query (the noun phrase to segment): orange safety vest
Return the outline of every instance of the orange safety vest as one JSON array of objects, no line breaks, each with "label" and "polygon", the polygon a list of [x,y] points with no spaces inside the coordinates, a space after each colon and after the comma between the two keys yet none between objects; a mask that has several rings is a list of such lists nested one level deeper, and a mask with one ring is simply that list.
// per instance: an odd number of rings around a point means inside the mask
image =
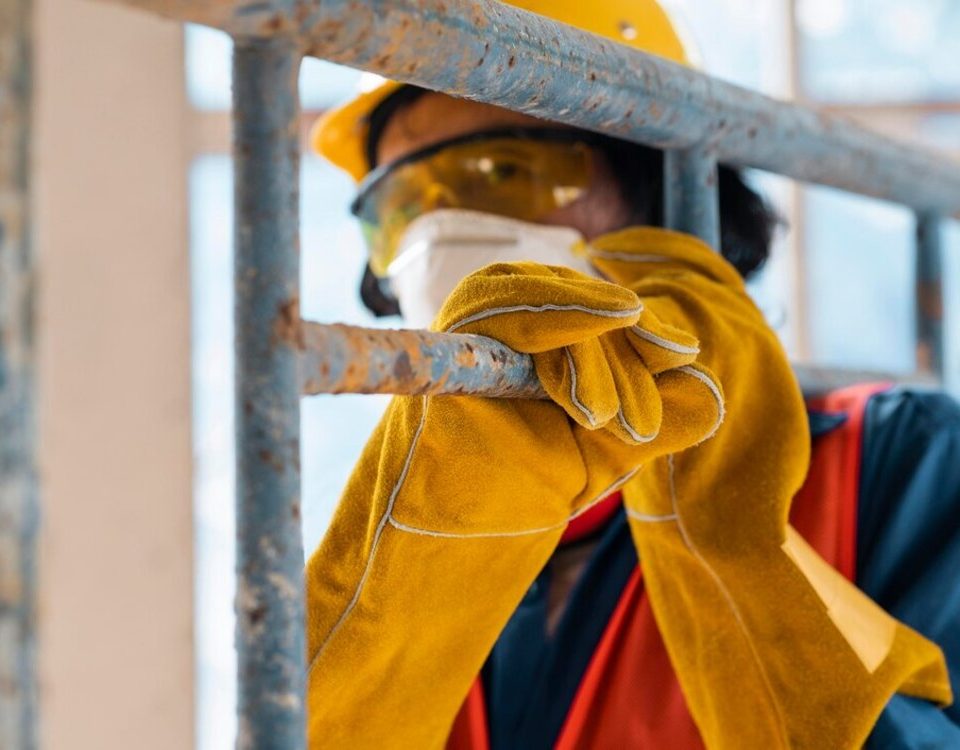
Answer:
[{"label": "orange safety vest", "polygon": [[[580,750],[602,748],[670,748],[674,750],[701,750],[705,748],[691,716],[655,622],[649,599],[646,595],[639,565],[630,577],[583,676],[555,746],[555,750]],[[791,505],[791,523],[824,559],[852,581],[855,577],[858,494],[864,412],[871,397],[888,386],[881,384],[864,384],[842,389],[807,401],[812,410],[846,414],[847,421],[814,441],[808,477]],[[481,679],[476,679],[454,723],[447,744],[447,750],[490,750]]]}]

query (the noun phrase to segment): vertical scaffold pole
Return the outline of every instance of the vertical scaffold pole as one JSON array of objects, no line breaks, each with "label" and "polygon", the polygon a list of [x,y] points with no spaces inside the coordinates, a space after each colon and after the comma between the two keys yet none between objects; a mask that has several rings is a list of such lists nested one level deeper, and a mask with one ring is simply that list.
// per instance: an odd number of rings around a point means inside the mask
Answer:
[{"label": "vertical scaffold pole", "polygon": [[30,228],[29,141],[31,104],[31,0],[0,0],[0,748],[31,750],[37,746],[35,633],[36,611],[36,550],[39,512],[38,507],[36,448],[34,305],[34,259]]},{"label": "vertical scaffold pole", "polygon": [[239,684],[239,748],[298,750],[305,747],[303,555],[300,518],[300,384],[298,366],[301,331],[299,307],[299,106],[296,80],[301,56],[290,39],[236,40],[233,69],[234,108],[236,392],[237,400],[237,637]]},{"label": "vertical scaffold pole", "polygon": [[941,230],[942,218],[934,213],[921,213],[917,215],[916,250],[916,307],[917,363],[919,370],[932,373],[942,378],[944,365],[943,332],[942,243]]},{"label": "vertical scaffold pole", "polygon": [[695,235],[715,249],[720,250],[719,192],[718,187],[718,166],[714,150],[706,146],[698,146],[693,148],[666,151],[664,158],[664,221],[666,227]]}]

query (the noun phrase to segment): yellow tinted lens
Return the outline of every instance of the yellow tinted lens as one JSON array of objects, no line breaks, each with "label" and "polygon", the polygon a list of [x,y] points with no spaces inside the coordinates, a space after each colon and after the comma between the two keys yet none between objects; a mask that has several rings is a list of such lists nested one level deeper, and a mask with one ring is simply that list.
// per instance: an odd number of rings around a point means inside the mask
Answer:
[{"label": "yellow tinted lens", "polygon": [[398,167],[396,171],[386,176],[366,202],[360,214],[370,255],[370,267],[376,275],[384,276],[390,263],[393,259],[401,238],[408,225],[418,217],[434,209],[458,206],[456,196],[442,183],[434,179],[429,168],[417,162]]},{"label": "yellow tinted lens", "polygon": [[371,269],[378,275],[385,275],[407,226],[419,216],[439,208],[456,207],[492,213],[534,223],[580,198],[589,186],[592,171],[590,147],[577,141],[564,142],[504,137],[449,145],[421,159],[400,165],[383,175],[362,198],[358,212],[369,247]]},{"label": "yellow tinted lens", "polygon": [[590,180],[590,153],[588,147],[579,143],[556,143],[517,139],[464,144],[460,153],[438,154],[437,158],[448,162],[441,165],[443,173],[464,207],[527,221],[537,221],[580,197],[587,188]]}]

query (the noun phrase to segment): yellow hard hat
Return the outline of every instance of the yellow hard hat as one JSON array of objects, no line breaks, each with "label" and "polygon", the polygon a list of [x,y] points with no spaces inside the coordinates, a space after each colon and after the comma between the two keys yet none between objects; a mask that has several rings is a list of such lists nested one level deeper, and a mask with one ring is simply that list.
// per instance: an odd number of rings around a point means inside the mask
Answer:
[{"label": "yellow hard hat", "polygon": [[[684,64],[689,64],[688,55],[676,26],[656,0],[600,0],[594,3],[583,0],[509,0],[509,4],[611,39],[623,44]],[[370,170],[366,152],[370,115],[377,106],[404,84],[380,79],[377,86],[358,95],[355,99],[321,116],[311,130],[311,143],[316,152],[360,181]]]}]

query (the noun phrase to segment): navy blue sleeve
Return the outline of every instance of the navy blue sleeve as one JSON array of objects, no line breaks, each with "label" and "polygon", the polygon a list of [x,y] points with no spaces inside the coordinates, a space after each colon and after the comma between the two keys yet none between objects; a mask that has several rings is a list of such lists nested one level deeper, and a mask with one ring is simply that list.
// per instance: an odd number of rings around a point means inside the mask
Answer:
[{"label": "navy blue sleeve", "polygon": [[[945,653],[955,696],[960,697],[960,468],[960,405],[941,393],[895,389],[872,398],[865,416],[858,524],[857,585],[893,615],[937,643]],[[960,748],[960,706],[956,703],[944,710],[926,702],[896,695],[885,709],[866,746],[870,750],[924,750]]]}]

